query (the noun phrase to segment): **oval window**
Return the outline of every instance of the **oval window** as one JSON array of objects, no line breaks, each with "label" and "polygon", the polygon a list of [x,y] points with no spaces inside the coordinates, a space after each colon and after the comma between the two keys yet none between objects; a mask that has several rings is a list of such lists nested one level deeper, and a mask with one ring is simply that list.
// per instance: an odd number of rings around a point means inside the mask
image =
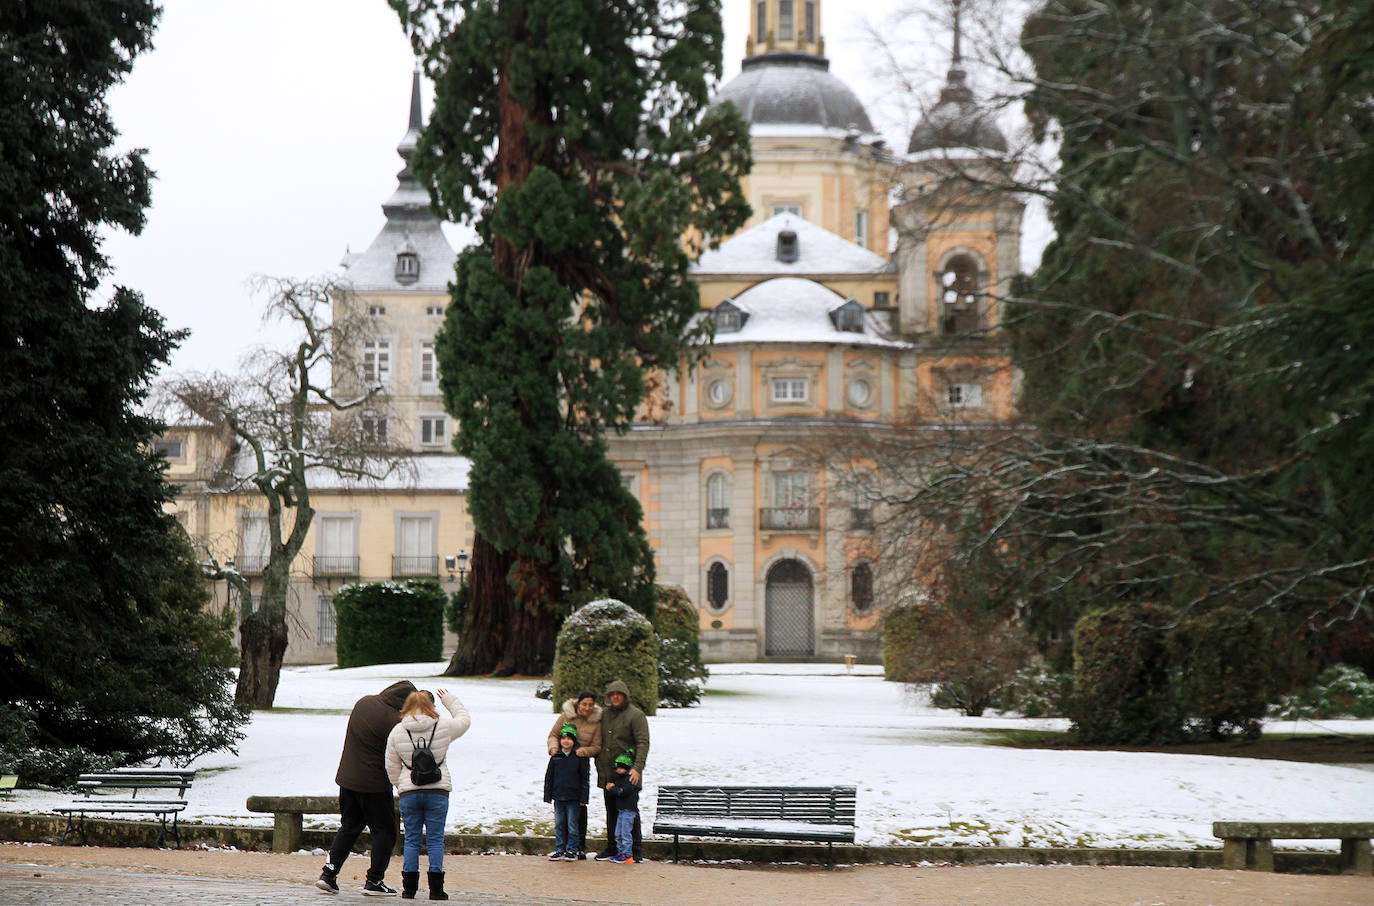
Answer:
[{"label": "oval window", "polygon": [[708,392],[708,397],[713,404],[722,405],[730,399],[732,388],[728,380],[721,379],[713,382],[709,385]]},{"label": "oval window", "polygon": [[868,405],[872,397],[872,389],[868,381],[861,379],[857,379],[850,382],[848,388],[848,398],[850,403],[857,407],[863,407]]}]

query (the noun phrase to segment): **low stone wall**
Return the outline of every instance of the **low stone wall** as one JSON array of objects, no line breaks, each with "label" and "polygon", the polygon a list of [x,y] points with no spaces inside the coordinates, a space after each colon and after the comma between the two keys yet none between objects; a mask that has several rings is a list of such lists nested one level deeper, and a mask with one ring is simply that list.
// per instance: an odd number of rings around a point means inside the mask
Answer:
[{"label": "low stone wall", "polygon": [[[835,863],[904,864],[920,863],[1133,866],[1221,869],[1221,849],[1191,850],[836,845]],[[682,861],[740,861],[744,862],[826,864],[827,858],[825,845],[736,842],[727,840],[683,841],[678,846]],[[272,851],[272,829],[182,822],[179,826],[183,848],[193,846],[228,847],[252,851]],[[524,854],[545,854],[554,847],[550,837],[497,835],[447,835],[446,850],[457,853],[498,852]],[[0,812],[0,840],[57,844],[67,824],[62,816]],[[87,818],[87,841],[96,846],[149,846],[156,835],[156,823],[148,822]],[[1339,874],[1339,853],[1282,851],[1273,853],[1277,872],[1312,874]],[[672,839],[650,838],[643,842],[647,858],[666,861],[672,858]],[[333,838],[333,830],[305,829],[302,848],[327,850]],[[366,852],[371,841],[364,833],[355,849]]]}]

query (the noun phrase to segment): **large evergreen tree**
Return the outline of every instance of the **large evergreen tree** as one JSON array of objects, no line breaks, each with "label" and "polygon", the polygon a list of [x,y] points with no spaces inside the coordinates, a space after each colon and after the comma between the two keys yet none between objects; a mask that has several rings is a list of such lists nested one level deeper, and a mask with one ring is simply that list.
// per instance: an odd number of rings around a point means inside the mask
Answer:
[{"label": "large evergreen tree", "polygon": [[412,163],[446,217],[474,222],[480,243],[461,254],[445,325],[437,341],[446,406],[459,422],[455,446],[474,463],[467,501],[477,529],[468,606],[451,673],[548,673],[558,627],[570,595],[592,589],[650,609],[654,570],[637,503],[606,456],[604,433],[627,428],[645,396],[648,370],[674,368],[694,348],[688,328],[700,305],[695,287],[686,280],[689,257],[701,247],[683,236],[726,235],[741,226],[748,213],[737,183],[749,164],[746,126],[732,107],[709,108],[709,88],[721,69],[719,1],[617,3],[596,0],[392,0],[437,86],[436,108]]},{"label": "large evergreen tree", "polygon": [[118,287],[107,302],[91,298],[109,268],[100,248],[100,231],[113,226],[136,232],[142,227],[150,174],[139,153],[116,156],[105,93],[130,70],[134,56],[149,47],[157,10],[152,2],[97,3],[87,0],[0,5],[0,424],[0,682],[8,748],[66,749],[108,755],[116,761],[194,755],[233,744],[244,716],[229,700],[228,638],[203,610],[206,592],[183,532],[162,507],[174,496],[150,443],[158,426],[139,412],[151,379],[181,338],[132,291]]}]

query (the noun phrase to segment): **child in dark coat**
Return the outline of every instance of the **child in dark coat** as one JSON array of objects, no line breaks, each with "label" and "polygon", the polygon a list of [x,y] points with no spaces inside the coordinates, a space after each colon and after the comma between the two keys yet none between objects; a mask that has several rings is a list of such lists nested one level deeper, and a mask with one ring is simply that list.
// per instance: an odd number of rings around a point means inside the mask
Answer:
[{"label": "child in dark coat", "polygon": [[631,782],[629,772],[634,763],[633,750],[629,750],[614,759],[615,775],[614,779],[606,784],[606,790],[616,797],[617,809],[615,836],[618,854],[609,861],[621,864],[631,864],[635,861],[632,854],[633,838],[633,826],[638,814],[637,805],[640,787]]},{"label": "child in dark coat", "polygon": [[588,801],[590,759],[576,755],[577,729],[572,723],[565,723],[560,730],[558,751],[550,757],[544,782],[544,802],[553,802],[555,817],[555,850],[548,858],[553,861],[576,861],[580,835],[580,816]]}]

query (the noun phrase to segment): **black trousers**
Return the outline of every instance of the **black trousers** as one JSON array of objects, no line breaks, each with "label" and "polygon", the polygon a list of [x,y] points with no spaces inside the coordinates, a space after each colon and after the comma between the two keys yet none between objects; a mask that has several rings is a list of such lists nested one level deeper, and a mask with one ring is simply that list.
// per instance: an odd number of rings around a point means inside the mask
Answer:
[{"label": "black trousers", "polygon": [[395,803],[391,792],[360,792],[340,787],[339,792],[341,823],[330,849],[329,861],[336,871],[340,870],[364,828],[369,830],[372,838],[370,866],[366,874],[367,880],[378,883],[383,880],[393,852],[398,834]]},{"label": "black trousers", "polygon": [[[603,797],[606,809],[607,837],[607,844],[605,850],[613,853],[617,851],[617,845],[615,839],[615,828],[618,811],[618,801],[614,792],[605,790],[603,786]],[[632,856],[637,862],[642,856],[642,836],[640,815],[636,812],[632,834]]]}]

